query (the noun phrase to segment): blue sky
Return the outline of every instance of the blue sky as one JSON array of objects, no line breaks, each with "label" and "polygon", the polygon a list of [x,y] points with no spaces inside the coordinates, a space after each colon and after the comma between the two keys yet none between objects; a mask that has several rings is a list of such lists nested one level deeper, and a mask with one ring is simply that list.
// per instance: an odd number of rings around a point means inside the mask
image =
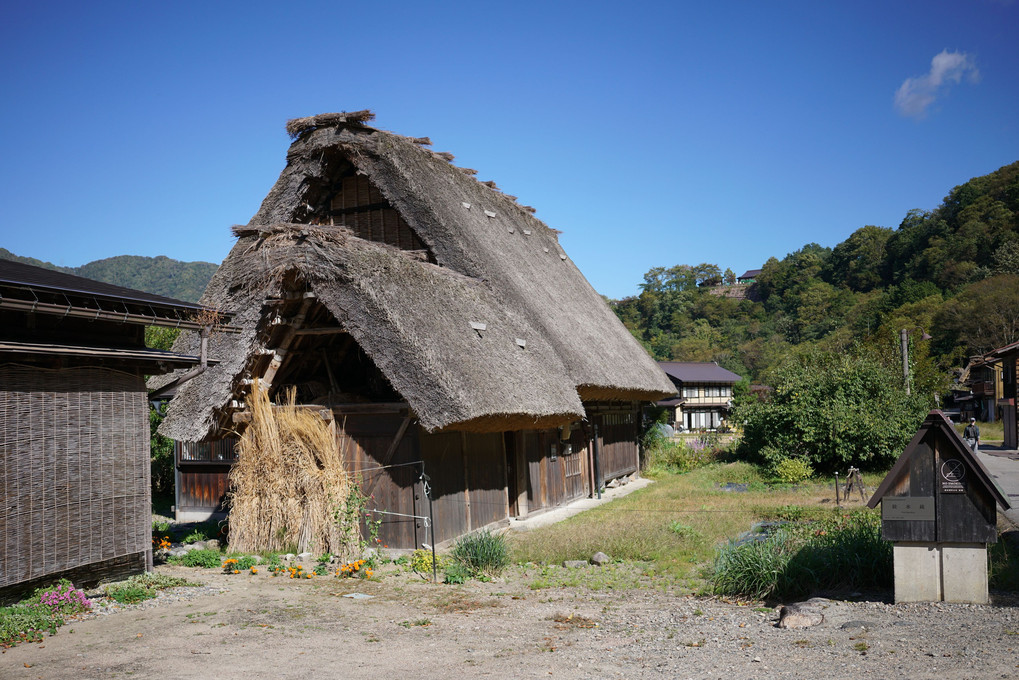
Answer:
[{"label": "blue sky", "polygon": [[0,11],[0,207],[0,247],[70,267],[122,253],[220,262],[232,243],[229,226],[249,220],[285,165],[287,118],[370,107],[379,127],[412,136],[429,136],[440,150],[536,209],[598,291],[613,298],[633,294],[650,267],[711,262],[739,273],[812,242],[832,247],[866,224],[896,227],[910,208],[934,209],[952,187],[1019,159],[1019,4],[1016,0],[801,2],[384,2],[179,2],[5,3]]}]

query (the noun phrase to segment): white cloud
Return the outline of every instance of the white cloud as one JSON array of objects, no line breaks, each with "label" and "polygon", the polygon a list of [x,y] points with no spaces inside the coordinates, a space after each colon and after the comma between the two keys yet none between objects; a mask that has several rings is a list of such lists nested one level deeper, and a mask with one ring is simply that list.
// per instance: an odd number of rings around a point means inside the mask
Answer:
[{"label": "white cloud", "polygon": [[957,52],[950,52],[946,49],[932,59],[930,72],[922,76],[906,79],[895,93],[894,103],[897,110],[902,115],[921,119],[938,96],[953,83],[958,84],[965,78],[970,82],[978,82],[979,72],[972,57],[965,53]]}]

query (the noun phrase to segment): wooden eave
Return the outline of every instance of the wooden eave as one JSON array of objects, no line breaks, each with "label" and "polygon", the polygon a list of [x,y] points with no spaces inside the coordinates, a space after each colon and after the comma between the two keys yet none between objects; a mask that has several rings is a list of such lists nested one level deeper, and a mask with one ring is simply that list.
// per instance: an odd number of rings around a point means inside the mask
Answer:
[{"label": "wooden eave", "polygon": [[164,367],[163,370],[191,367],[200,363],[200,358],[166,351],[143,348],[123,348],[67,345],[58,344],[0,341],[0,356],[16,357],[21,356],[33,357],[110,359],[135,364],[153,364]]}]

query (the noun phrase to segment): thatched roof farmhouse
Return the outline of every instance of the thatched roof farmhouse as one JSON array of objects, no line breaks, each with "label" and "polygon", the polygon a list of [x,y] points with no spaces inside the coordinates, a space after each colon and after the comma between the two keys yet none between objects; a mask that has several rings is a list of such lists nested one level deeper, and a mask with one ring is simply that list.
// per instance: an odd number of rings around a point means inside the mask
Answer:
[{"label": "thatched roof farmhouse", "polygon": [[[179,388],[160,432],[187,443],[220,438],[241,431],[249,418],[245,400],[256,380],[274,396],[292,386],[300,403],[320,407],[336,420],[339,445],[351,445],[355,468],[365,470],[400,460],[424,460],[441,491],[466,498],[483,488],[491,492],[481,504],[499,506],[487,513],[447,507],[460,518],[447,521],[447,536],[591,492],[595,449],[625,444],[624,459],[602,467],[602,478],[636,471],[636,405],[675,393],[671,382],[631,336],[565,253],[554,231],[490,182],[476,181],[473,171],[453,166],[451,155],[428,150],[429,140],[404,137],[368,126],[372,113],[327,114],[290,121],[287,129],[294,138],[282,174],[249,224],[233,228],[238,240],[207,288],[202,304],[235,310],[238,334],[217,336],[213,342],[222,363]],[[414,480],[392,480],[388,504],[408,508],[400,495]],[[179,339],[180,352],[197,345],[196,334]],[[403,543],[419,543],[410,530]]]}]

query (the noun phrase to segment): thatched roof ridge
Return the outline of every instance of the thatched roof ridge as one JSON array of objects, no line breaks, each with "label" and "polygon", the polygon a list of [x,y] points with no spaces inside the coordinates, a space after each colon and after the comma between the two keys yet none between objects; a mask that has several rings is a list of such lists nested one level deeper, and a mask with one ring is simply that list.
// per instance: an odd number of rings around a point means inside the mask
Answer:
[{"label": "thatched roof ridge", "polygon": [[[474,430],[505,430],[508,418],[520,428],[563,424],[583,415],[583,407],[555,351],[527,321],[501,303],[497,294],[486,284],[438,266],[422,262],[390,246],[358,239],[342,227],[318,227],[302,224],[278,224],[234,229],[240,238],[202,298],[228,300],[246,312],[234,321],[242,333],[224,338],[214,348],[215,354],[229,359],[179,388],[161,432],[176,439],[197,440],[211,433],[222,411],[237,392],[238,379],[261,349],[260,338],[265,322],[263,300],[284,294],[283,286],[297,282],[317,297],[366,352],[430,431],[455,427]],[[471,327],[471,321],[482,321],[487,328],[480,332]],[[520,347],[516,338],[526,339],[526,347]]]},{"label": "thatched roof ridge", "polygon": [[307,131],[321,127],[348,125],[364,127],[364,123],[375,119],[375,114],[369,110],[360,110],[362,111],[319,114],[319,115],[288,120],[286,129],[291,138],[296,138]]}]

